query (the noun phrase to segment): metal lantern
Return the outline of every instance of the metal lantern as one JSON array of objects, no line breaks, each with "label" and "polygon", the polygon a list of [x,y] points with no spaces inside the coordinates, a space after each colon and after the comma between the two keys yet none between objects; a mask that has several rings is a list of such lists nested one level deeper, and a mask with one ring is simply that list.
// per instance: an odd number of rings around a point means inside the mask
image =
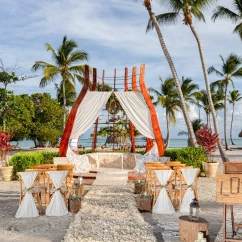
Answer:
[{"label": "metal lantern", "polygon": [[190,205],[190,211],[188,219],[194,221],[199,221],[199,209],[200,207],[197,199],[195,197]]}]

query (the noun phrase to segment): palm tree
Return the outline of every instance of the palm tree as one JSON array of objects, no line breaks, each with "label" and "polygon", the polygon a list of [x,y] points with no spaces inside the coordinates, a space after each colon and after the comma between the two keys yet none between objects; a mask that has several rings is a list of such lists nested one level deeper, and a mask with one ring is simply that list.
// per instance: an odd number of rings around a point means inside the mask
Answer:
[{"label": "palm tree", "polygon": [[66,35],[64,37],[61,45],[56,52],[51,45],[47,43],[46,46],[47,51],[50,51],[54,64],[52,64],[42,61],[36,61],[32,68],[33,71],[36,71],[40,69],[43,70],[43,76],[40,82],[40,87],[43,87],[53,82],[60,76],[61,76],[62,87],[63,91],[63,129],[65,128],[66,118],[66,100],[65,83],[68,82],[75,84],[76,78],[79,82],[83,82],[84,66],[79,64],[80,62],[88,60],[88,54],[83,51],[79,51],[77,43],[73,39],[68,40]]},{"label": "palm tree", "polygon": [[200,92],[195,90],[199,90],[199,86],[197,84],[193,83],[193,80],[189,78],[185,78],[183,75],[182,80],[182,82],[181,87],[182,91],[185,101],[186,101],[192,104],[196,104],[196,99],[200,94]]},{"label": "palm tree", "polygon": [[168,63],[172,73],[180,102],[181,109],[183,113],[184,117],[187,127],[192,146],[196,146],[196,138],[192,128],[191,122],[189,116],[184,98],[182,92],[181,87],[177,73],[173,62],[169,52],[166,46],[162,33],[160,29],[159,24],[152,9],[151,0],[144,0],[144,6],[145,6],[147,10],[154,27],[155,27],[158,37],[160,44]]},{"label": "palm tree", "polygon": [[165,108],[166,115],[167,131],[167,137],[165,141],[165,147],[169,147],[170,137],[170,124],[175,124],[176,122],[175,111],[179,111],[180,106],[180,102],[178,98],[177,91],[174,86],[174,79],[172,78],[167,78],[164,82],[160,76],[161,85],[160,90],[160,91],[157,90],[153,88],[148,89],[150,93],[154,93],[156,96],[156,100],[154,103],[155,106],[159,105]]},{"label": "palm tree", "polygon": [[[193,129],[195,134],[196,134],[196,133],[200,128],[203,124],[201,119],[199,117],[198,119],[194,119],[192,122]],[[185,131],[182,131],[178,133],[178,136],[187,135],[189,134]],[[188,138],[188,144],[190,147],[190,141]]]},{"label": "palm tree", "polygon": [[[207,93],[205,90],[202,90],[201,93],[200,105],[204,110],[206,114],[207,122],[208,127],[211,127],[210,115],[211,113],[211,106],[209,105]],[[214,108],[216,111],[221,110],[224,108],[224,104],[220,101],[223,100],[223,97],[219,91],[214,91],[216,90],[211,88],[211,92],[213,103]]]},{"label": "palm tree", "polygon": [[229,102],[229,103],[233,105],[232,118],[231,120],[230,135],[231,144],[234,145],[235,145],[232,139],[232,128],[233,124],[234,110],[235,103],[242,99],[242,97],[238,90],[232,90],[234,91],[230,91],[229,94],[230,94],[227,98]]},{"label": "palm tree", "polygon": [[227,121],[226,123],[227,118],[226,114],[227,110],[227,98],[228,86],[230,82],[231,82],[233,86],[234,86],[232,78],[235,77],[242,77],[242,67],[239,66],[242,64],[242,58],[232,53],[224,61],[224,58],[220,55],[223,64],[222,65],[221,71],[219,71],[213,66],[212,66],[208,69],[208,73],[214,73],[223,79],[217,81],[213,83],[213,86],[217,86],[221,89],[224,90],[224,133],[225,147],[227,151],[228,149],[227,134],[226,129]]},{"label": "palm tree", "polygon": [[222,6],[217,6],[217,7],[214,11],[212,18],[215,21],[220,18],[225,18],[230,20],[236,25],[233,31],[233,33],[238,34],[241,40],[242,40],[242,1],[240,0],[233,0],[233,5],[235,9],[238,12],[234,12],[231,10]]},{"label": "palm tree", "polygon": [[[209,104],[211,107],[211,113],[213,118],[214,128],[216,133],[219,134],[219,130],[217,118],[212,99],[210,89],[210,85],[204,54],[202,44],[197,32],[193,24],[193,17],[197,19],[197,20],[201,20],[205,22],[205,18],[202,12],[200,11],[209,6],[217,0],[160,0],[161,4],[167,6],[172,11],[167,13],[161,14],[155,17],[157,24],[175,24],[180,16],[184,16],[182,20],[185,25],[189,26],[197,42],[201,61],[202,66],[205,80],[206,90],[208,97]],[[228,161],[228,157],[226,155],[224,151],[221,143],[220,136],[218,136],[218,146],[222,160],[224,161]],[[154,24],[155,21],[151,18],[147,26],[147,30],[156,27]]]},{"label": "palm tree", "polygon": [[[66,102],[66,106],[68,107],[72,106],[76,99],[76,93],[74,85],[70,82],[66,82],[65,85],[65,90]],[[63,94],[63,88],[62,81],[59,85],[56,83],[55,82],[55,87],[57,91],[57,99],[58,103],[62,106],[64,105]]]}]

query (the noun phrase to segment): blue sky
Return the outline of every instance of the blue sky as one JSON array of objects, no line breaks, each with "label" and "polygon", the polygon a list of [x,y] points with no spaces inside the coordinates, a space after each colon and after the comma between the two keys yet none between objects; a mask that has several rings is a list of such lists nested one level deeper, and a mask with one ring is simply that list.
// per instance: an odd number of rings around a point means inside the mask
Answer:
[{"label": "blue sky", "polygon": [[[50,1],[44,0],[39,1],[35,0],[0,0],[1,6],[0,19],[1,23],[0,34],[0,57],[6,66],[13,65],[18,58],[24,66],[19,70],[17,74],[32,75],[41,75],[41,72],[31,73],[31,67],[35,61],[40,60],[51,62],[50,55],[45,49],[45,43],[49,43],[56,48],[60,45],[64,34],[78,42],[80,49],[89,52],[89,65],[97,68],[99,77],[104,68],[107,76],[112,76],[115,67],[119,76],[123,76],[125,67],[129,67],[130,73],[133,66],[139,67],[141,63],[146,63],[146,81],[147,87],[160,88],[159,76],[165,78],[171,75],[170,70],[159,44],[155,30],[146,34],[145,30],[148,19],[148,14],[141,1],[119,0],[94,0],[90,1],[84,0],[54,0]],[[183,76],[191,78],[204,89],[203,75],[196,42],[188,27],[184,26],[181,19],[180,23],[175,26],[161,27],[168,48],[176,66],[179,78]],[[211,64],[220,69],[221,63],[219,55],[226,56],[232,52],[242,56],[241,49],[242,43],[236,35],[232,34],[233,26],[229,21],[221,20],[214,23],[210,20],[212,12],[216,5],[211,9],[204,11],[206,23],[193,22],[202,41],[208,68]],[[43,92],[49,92],[55,97],[54,84],[39,89],[40,76],[8,86],[17,94]],[[237,136],[242,127],[242,103],[239,103],[236,108],[233,136]],[[171,136],[177,139],[177,133],[182,130],[187,130],[181,113],[177,113],[177,125],[171,129]],[[158,108],[157,110],[163,134],[166,134],[164,109]],[[155,14],[165,12],[155,1],[152,2]],[[192,106],[190,114],[192,119],[198,117],[198,109]],[[232,8],[232,1],[220,0],[218,4]],[[235,80],[235,88],[242,92],[241,80]],[[223,112],[219,112],[219,119],[220,127],[223,127]],[[230,123],[231,107],[228,107],[228,132]],[[210,82],[215,81],[218,77],[211,75]],[[81,85],[77,85],[77,92],[81,90]]]}]

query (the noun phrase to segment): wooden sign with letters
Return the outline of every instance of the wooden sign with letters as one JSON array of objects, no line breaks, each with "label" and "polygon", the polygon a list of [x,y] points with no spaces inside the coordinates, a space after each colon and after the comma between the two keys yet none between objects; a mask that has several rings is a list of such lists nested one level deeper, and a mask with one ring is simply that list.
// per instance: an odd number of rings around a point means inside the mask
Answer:
[{"label": "wooden sign with letters", "polygon": [[242,174],[220,174],[216,176],[216,201],[218,202],[236,204],[242,204]]}]

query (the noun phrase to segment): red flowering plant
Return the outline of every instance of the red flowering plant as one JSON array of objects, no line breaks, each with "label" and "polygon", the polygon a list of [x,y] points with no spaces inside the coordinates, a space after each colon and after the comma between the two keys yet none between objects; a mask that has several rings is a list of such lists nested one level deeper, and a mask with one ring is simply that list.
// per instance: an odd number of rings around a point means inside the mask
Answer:
[{"label": "red flowering plant", "polygon": [[10,141],[12,137],[12,135],[11,134],[7,132],[1,131],[0,134],[0,158],[1,166],[7,166],[9,165],[8,160],[8,153],[9,151],[12,147],[11,143],[10,145]]},{"label": "red flowering plant", "polygon": [[213,153],[216,149],[216,144],[218,140],[218,134],[212,132],[211,128],[210,127],[209,129],[207,125],[202,125],[198,131],[197,132],[197,140],[198,144],[202,146],[203,149],[207,156],[208,160],[207,162],[213,162],[212,155],[212,151]]}]

